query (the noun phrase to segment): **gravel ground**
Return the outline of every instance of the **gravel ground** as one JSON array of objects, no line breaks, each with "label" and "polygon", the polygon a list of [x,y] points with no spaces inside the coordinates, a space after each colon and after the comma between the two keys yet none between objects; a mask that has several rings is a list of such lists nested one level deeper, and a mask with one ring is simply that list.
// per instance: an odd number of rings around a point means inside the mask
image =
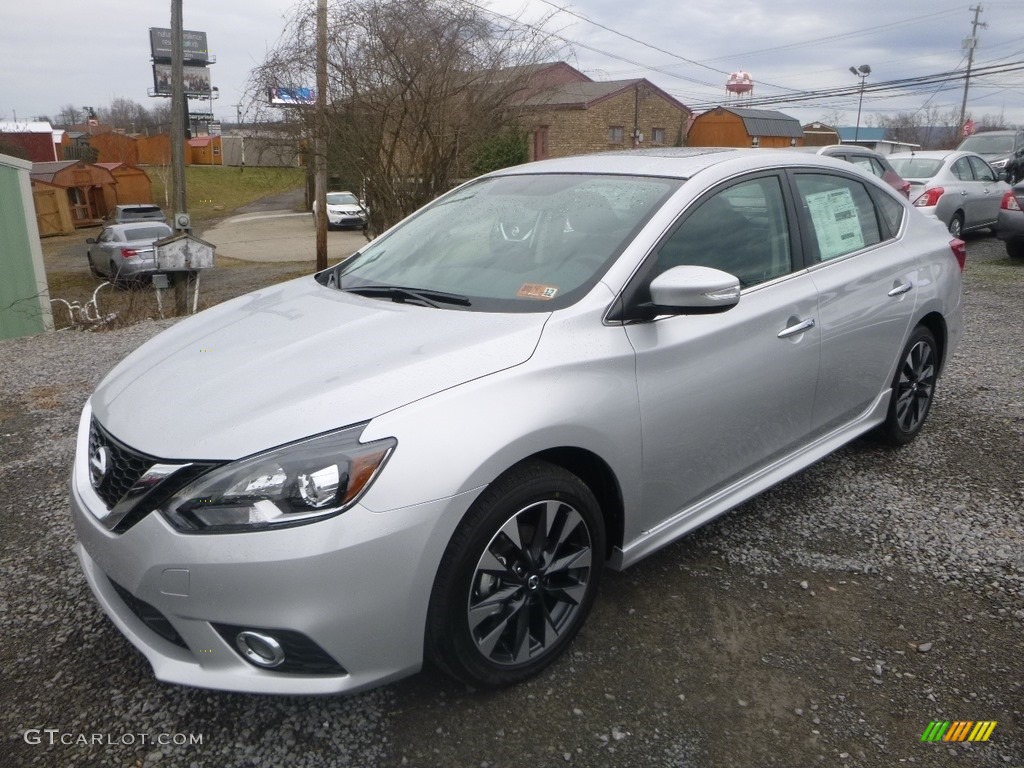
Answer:
[{"label": "gravel ground", "polygon": [[[280,698],[226,694],[164,685],[155,681],[148,665],[102,614],[89,592],[73,554],[66,485],[78,415],[84,399],[110,366],[169,323],[149,322],[110,333],[65,332],[0,343],[0,574],[0,666],[5,766],[470,766],[879,766],[911,765],[1024,766],[1024,434],[1024,367],[1020,356],[1024,263],[1011,263],[992,237],[969,242],[967,282],[968,332],[941,385],[929,423],[917,441],[897,452],[863,439],[628,571],[607,576],[596,608],[570,653],[547,673],[522,686],[493,694],[468,691],[429,671],[371,693],[349,698]],[[982,744],[924,744],[919,738],[930,720],[997,720],[990,742]],[[236,269],[244,285],[261,279]]]}]

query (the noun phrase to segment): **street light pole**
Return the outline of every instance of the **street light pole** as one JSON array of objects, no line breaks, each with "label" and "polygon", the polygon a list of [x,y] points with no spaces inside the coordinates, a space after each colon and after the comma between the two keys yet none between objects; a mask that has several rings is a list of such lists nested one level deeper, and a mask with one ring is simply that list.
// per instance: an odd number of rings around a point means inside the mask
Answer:
[{"label": "street light pole", "polygon": [[860,92],[858,106],[857,121],[855,131],[855,137],[854,141],[857,142],[859,138],[859,129],[866,77],[871,73],[871,67],[865,64],[858,67],[851,66],[849,69],[851,73],[860,78]]}]

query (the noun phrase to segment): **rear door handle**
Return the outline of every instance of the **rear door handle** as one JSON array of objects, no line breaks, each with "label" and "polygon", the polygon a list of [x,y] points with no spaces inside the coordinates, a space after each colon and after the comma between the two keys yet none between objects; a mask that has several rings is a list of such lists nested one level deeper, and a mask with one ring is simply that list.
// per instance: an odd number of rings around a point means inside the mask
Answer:
[{"label": "rear door handle", "polygon": [[912,282],[906,282],[893,287],[888,293],[888,297],[895,297],[909,292],[913,287]]},{"label": "rear door handle", "polygon": [[778,338],[787,338],[801,333],[814,327],[816,321],[812,318],[808,318],[793,325],[789,326],[777,334]]}]

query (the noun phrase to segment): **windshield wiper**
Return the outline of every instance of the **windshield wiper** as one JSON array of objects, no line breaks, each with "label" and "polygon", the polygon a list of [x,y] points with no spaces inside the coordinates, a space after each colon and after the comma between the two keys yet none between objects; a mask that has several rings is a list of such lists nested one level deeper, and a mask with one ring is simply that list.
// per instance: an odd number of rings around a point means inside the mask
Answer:
[{"label": "windshield wiper", "polygon": [[401,303],[409,301],[418,302],[436,308],[443,304],[447,304],[467,307],[472,305],[470,299],[463,295],[428,289],[411,288],[398,286],[369,284],[369,285],[342,287],[342,290],[370,297],[379,296],[387,297],[396,302]]}]

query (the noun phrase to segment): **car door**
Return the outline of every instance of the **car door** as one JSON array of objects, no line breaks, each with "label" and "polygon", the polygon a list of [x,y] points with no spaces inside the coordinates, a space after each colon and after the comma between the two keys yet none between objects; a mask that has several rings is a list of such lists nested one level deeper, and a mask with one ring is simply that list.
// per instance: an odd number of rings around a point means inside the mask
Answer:
[{"label": "car door", "polygon": [[826,172],[794,172],[793,179],[801,217],[810,276],[818,291],[821,343],[821,365],[813,406],[813,428],[816,435],[824,434],[865,414],[889,386],[893,368],[906,338],[915,305],[920,276],[916,258],[897,238],[906,210],[887,192],[869,187],[859,179]]},{"label": "car door", "polygon": [[115,231],[111,228],[104,228],[97,240],[98,249],[93,258],[94,266],[98,271],[107,276],[111,276],[111,269],[110,264],[116,243],[116,236]]},{"label": "car door", "polygon": [[969,229],[977,226],[984,221],[984,193],[982,183],[977,181],[968,156],[964,156],[957,159],[951,166],[951,172],[957,180],[955,190],[959,203],[959,209],[963,212],[964,220],[964,229]]},{"label": "car door", "polygon": [[969,160],[977,185],[981,190],[976,216],[978,225],[993,224],[997,218],[1002,196],[1001,186],[991,166],[980,157],[968,156]]},{"label": "car door", "polygon": [[805,440],[811,425],[811,411],[819,363],[816,289],[808,274],[793,260],[796,251],[790,225],[793,210],[784,195],[781,175],[771,174],[741,180],[715,190],[694,204],[650,256],[638,276],[633,300],[650,297],[645,285],[668,268],[687,264],[714,267],[740,277],[742,292],[738,305],[720,314],[670,316],[626,325],[626,333],[635,351],[643,446],[643,500],[635,534],[652,527],[788,452]]}]

